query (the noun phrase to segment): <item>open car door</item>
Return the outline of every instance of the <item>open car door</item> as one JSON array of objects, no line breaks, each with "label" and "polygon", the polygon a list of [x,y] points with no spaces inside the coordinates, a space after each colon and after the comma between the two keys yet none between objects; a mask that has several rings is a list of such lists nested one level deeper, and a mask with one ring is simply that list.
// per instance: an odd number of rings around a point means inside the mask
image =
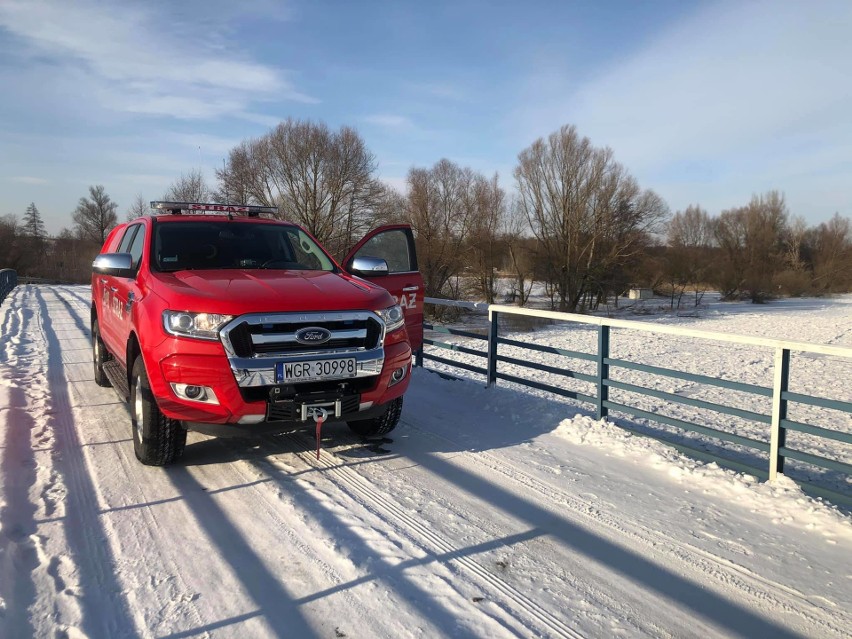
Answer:
[{"label": "open car door", "polygon": [[376,229],[367,234],[349,253],[343,261],[344,268],[351,273],[353,263],[356,258],[375,258],[385,260],[388,267],[388,272],[373,276],[359,271],[358,276],[387,289],[403,310],[412,350],[416,351],[422,347],[424,289],[422,276],[418,269],[414,238],[410,225],[388,225]]}]

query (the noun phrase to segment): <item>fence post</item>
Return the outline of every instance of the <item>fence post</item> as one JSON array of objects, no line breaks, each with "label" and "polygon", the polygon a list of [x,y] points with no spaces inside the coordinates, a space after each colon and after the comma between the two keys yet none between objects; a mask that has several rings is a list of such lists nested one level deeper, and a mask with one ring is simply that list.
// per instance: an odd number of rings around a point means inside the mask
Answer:
[{"label": "fence post", "polygon": [[775,352],[771,426],[770,435],[769,470],[769,481],[774,480],[779,473],[783,474],[785,458],[779,450],[785,446],[786,434],[786,428],[781,426],[781,421],[787,418],[787,400],[782,397],[788,389],[790,366],[790,350],[780,347]]},{"label": "fence post", "polygon": [[605,383],[608,379],[609,365],[604,361],[609,358],[610,334],[610,326],[601,324],[598,328],[597,372],[598,381],[597,398],[597,419],[603,419],[607,417],[608,413],[608,409],[604,406],[604,402],[608,400],[608,387]]},{"label": "fence post", "polygon": [[415,366],[419,368],[423,368],[423,345],[421,344],[420,348],[415,351]]},{"label": "fence post", "polygon": [[487,375],[487,387],[495,386],[497,382],[497,363],[498,313],[489,307],[489,324],[488,346]]}]

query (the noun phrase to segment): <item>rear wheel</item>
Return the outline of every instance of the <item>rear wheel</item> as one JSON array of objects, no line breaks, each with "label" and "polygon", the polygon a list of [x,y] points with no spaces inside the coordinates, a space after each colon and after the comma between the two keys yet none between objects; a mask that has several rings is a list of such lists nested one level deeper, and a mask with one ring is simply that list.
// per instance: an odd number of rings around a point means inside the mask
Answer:
[{"label": "rear wheel", "polygon": [[386,434],[392,431],[397,425],[400,419],[402,407],[403,398],[399,397],[386,404],[386,408],[384,413],[378,417],[365,420],[354,420],[348,422],[349,428],[355,433],[363,437],[372,437]]},{"label": "rear wheel", "polygon": [[93,353],[94,379],[97,385],[104,387],[110,387],[111,383],[104,372],[103,367],[104,362],[108,360],[109,357],[100,336],[99,328],[99,324],[96,319],[92,325],[92,343]]},{"label": "rear wheel", "polygon": [[130,408],[135,456],[144,464],[159,466],[166,465],[179,458],[184,450],[187,434],[180,421],[169,418],[162,414],[151,391],[147,375],[141,355],[136,358],[132,370],[130,390]]}]

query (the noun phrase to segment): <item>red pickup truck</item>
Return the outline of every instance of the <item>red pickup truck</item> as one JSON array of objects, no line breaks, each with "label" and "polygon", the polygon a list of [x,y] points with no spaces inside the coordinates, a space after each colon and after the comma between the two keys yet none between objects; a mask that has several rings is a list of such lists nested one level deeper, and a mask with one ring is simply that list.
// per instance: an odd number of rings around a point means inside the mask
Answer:
[{"label": "red pickup truck", "polygon": [[262,216],[278,210],[266,207],[153,201],[151,207],[160,212],[118,226],[111,232],[93,264],[91,322],[95,382],[102,386],[112,386],[129,405],[135,454],[143,464],[164,465],[177,459],[184,450],[187,428],[215,435],[288,430],[323,418],[346,422],[354,432],[365,437],[387,433],[397,425],[411,372],[412,354],[422,343],[423,287],[410,226],[385,226],[372,231],[355,246],[340,265],[300,226]]}]

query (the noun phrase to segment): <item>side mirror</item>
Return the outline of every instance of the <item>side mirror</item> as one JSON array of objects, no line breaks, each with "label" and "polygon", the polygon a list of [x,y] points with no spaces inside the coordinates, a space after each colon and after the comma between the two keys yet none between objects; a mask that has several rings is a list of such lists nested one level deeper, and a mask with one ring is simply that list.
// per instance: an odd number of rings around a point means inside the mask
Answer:
[{"label": "side mirror", "polygon": [[94,272],[118,277],[131,278],[135,276],[135,272],[132,266],[132,255],[129,253],[107,253],[98,255],[95,259],[92,266]]},{"label": "side mirror", "polygon": [[386,260],[380,258],[370,257],[355,257],[352,261],[348,269],[350,273],[363,277],[370,277],[385,276],[389,274],[389,269]]}]

